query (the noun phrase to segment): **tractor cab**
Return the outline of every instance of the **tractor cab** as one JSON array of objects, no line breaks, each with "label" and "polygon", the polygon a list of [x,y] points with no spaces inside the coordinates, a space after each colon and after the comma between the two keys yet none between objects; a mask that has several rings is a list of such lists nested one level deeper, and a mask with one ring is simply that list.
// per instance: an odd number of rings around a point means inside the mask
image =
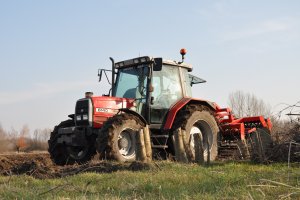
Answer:
[{"label": "tractor cab", "polygon": [[[166,60],[161,58],[156,58],[145,56],[114,63],[113,61],[112,74],[112,79],[114,83],[112,86],[111,96],[116,97],[134,99],[136,105],[134,109],[139,114],[144,117],[146,121],[150,124],[162,125],[165,117],[168,111],[176,102],[185,97],[192,97],[191,88],[193,84],[202,83],[206,81],[188,73],[192,71],[192,66],[182,62],[178,62],[170,60]],[[102,72],[98,74],[102,76]]]}]

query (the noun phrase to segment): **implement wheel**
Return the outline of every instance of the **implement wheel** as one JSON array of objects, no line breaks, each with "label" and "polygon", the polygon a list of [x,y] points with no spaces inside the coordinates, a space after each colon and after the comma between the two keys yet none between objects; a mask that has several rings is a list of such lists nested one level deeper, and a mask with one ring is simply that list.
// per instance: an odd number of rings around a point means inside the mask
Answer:
[{"label": "implement wheel", "polygon": [[195,146],[193,134],[200,134],[204,153],[204,159],[207,160],[208,154],[210,152],[210,160],[212,161],[216,159],[218,152],[218,145],[217,145],[219,129],[214,117],[208,108],[204,106],[198,105],[189,105],[184,108],[178,113],[176,118],[174,122],[173,128],[174,130],[180,127],[181,129],[186,131],[186,137],[189,142],[190,147],[192,152],[195,152],[194,148]]},{"label": "implement wheel", "polygon": [[50,155],[51,160],[56,164],[59,165],[74,164],[75,162],[81,164],[88,162],[96,153],[94,141],[96,140],[89,139],[91,140],[87,140],[88,145],[83,147],[79,147],[67,145],[66,144],[58,143],[59,136],[58,131],[61,128],[71,127],[75,125],[73,120],[68,120],[61,122],[57,127],[56,125],[54,129],[51,133],[50,139],[48,140],[48,144],[49,146],[48,151]]},{"label": "implement wheel", "polygon": [[248,142],[250,145],[250,151],[251,159],[253,162],[260,163],[268,163],[269,160],[272,155],[272,151],[273,143],[269,130],[265,128],[257,128],[257,130],[255,132],[251,133],[249,139],[248,137]]},{"label": "implement wheel", "polygon": [[116,160],[120,162],[133,161],[136,159],[136,135],[143,126],[139,119],[133,115],[124,113],[125,114],[116,115],[107,120],[103,126],[97,139],[97,150],[102,157],[104,153],[107,159],[111,159]]}]

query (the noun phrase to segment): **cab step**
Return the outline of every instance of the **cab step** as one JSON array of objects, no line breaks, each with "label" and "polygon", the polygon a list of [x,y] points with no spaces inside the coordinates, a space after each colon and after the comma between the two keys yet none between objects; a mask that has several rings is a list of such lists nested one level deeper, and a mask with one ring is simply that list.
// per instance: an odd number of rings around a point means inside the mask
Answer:
[{"label": "cab step", "polygon": [[165,149],[169,147],[166,145],[156,145],[152,144],[152,148]]},{"label": "cab step", "polygon": [[169,135],[151,135],[151,138],[169,138]]}]

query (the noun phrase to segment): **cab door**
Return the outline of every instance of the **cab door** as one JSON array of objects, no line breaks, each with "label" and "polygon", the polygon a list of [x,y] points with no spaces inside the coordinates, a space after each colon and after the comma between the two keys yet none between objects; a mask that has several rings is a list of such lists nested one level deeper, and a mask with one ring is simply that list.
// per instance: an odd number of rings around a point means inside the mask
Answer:
[{"label": "cab door", "polygon": [[167,113],[170,108],[178,101],[183,98],[183,91],[181,85],[182,85],[179,72],[179,67],[175,66],[167,65],[163,65],[161,71],[153,71],[152,79],[152,83],[153,91],[151,94],[152,99],[152,103],[150,107],[150,118],[151,124],[162,124]]}]

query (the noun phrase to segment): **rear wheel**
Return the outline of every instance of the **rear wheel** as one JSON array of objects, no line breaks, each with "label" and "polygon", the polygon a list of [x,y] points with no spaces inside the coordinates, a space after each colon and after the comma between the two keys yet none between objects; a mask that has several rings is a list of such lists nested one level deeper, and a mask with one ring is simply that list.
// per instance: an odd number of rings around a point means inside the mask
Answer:
[{"label": "rear wheel", "polygon": [[208,154],[210,152],[210,160],[215,160],[217,156],[218,151],[217,138],[219,131],[219,129],[215,119],[208,108],[203,106],[197,105],[189,105],[184,109],[179,112],[172,128],[180,128],[186,131],[186,137],[189,142],[190,147],[192,152],[195,152],[194,147],[195,147],[194,138],[193,136],[196,134],[200,134],[204,153],[204,159],[207,160]]},{"label": "rear wheel", "polygon": [[62,122],[57,126],[56,126],[51,134],[50,138],[48,142],[49,147],[48,150],[50,154],[50,157],[55,164],[60,165],[73,164],[76,162],[80,164],[82,164],[90,160],[91,160],[92,156],[94,156],[96,152],[95,147],[94,141],[91,137],[89,140],[87,138],[87,145],[83,146],[75,146],[67,145],[58,141],[60,137],[58,133],[59,128],[63,128],[75,126],[73,120],[67,120]]},{"label": "rear wheel", "polygon": [[265,163],[268,162],[272,154],[273,141],[272,140],[269,130],[265,128],[257,128],[257,129],[255,132],[251,133],[248,139],[249,147],[250,145],[250,150],[251,160],[255,162],[261,163]]},{"label": "rear wheel", "polygon": [[116,115],[110,118],[103,126],[97,139],[97,151],[101,154],[105,154],[107,159],[112,159],[116,160],[120,162],[130,161],[134,161],[136,158],[136,135],[143,126],[139,119],[133,115],[124,113],[124,114]]}]

